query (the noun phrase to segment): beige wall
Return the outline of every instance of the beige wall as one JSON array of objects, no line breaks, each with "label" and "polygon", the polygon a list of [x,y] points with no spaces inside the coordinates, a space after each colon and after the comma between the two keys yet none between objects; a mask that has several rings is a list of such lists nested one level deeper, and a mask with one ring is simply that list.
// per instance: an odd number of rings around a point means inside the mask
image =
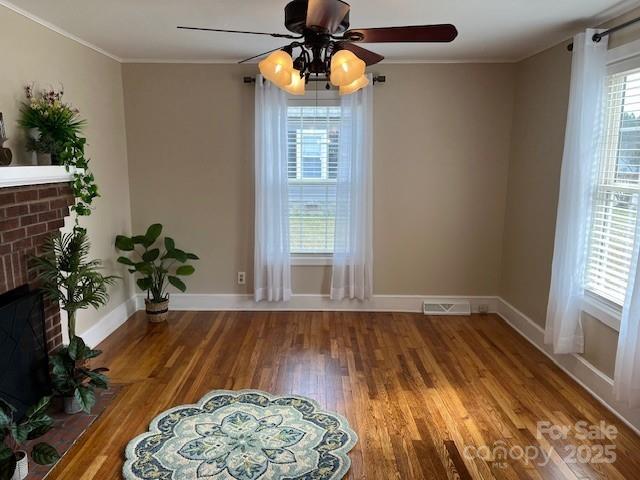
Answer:
[{"label": "beige wall", "polygon": [[[482,64],[432,65],[381,65],[372,70],[387,75],[387,84],[375,86],[374,231],[374,289],[377,294],[443,294],[473,295],[494,294],[498,291],[515,66]],[[236,272],[245,271],[251,280],[253,251],[253,87],[242,83],[242,75],[256,74],[256,66],[210,65],[124,64],[123,69],[133,224],[138,232],[154,221],[162,222],[184,248],[197,252],[202,259],[189,283],[191,293],[252,292],[251,282],[245,287],[236,285]],[[327,293],[330,269],[321,267],[294,267],[293,278],[295,293]]]},{"label": "beige wall", "polygon": [[[516,91],[514,107],[508,187],[503,244],[503,256],[500,295],[544,328],[550,281],[557,205],[571,70],[571,55],[566,48],[568,41],[516,64]],[[587,314],[582,316],[585,333],[585,358],[603,372],[611,376],[614,369],[618,333]],[[640,24],[610,36],[609,46],[613,48],[640,38]],[[619,24],[640,15],[640,8],[606,24],[604,28]]]},{"label": "beige wall", "polygon": [[505,221],[502,272],[500,293],[507,300],[543,327],[545,320],[555,233],[555,223],[569,88],[571,55],[564,43],[517,64],[515,97]]},{"label": "beige wall", "polygon": [[[66,100],[77,106],[88,123],[86,134],[88,141],[87,149],[102,197],[96,200],[96,212],[82,224],[87,227],[92,243],[92,256],[105,259],[109,271],[122,274],[122,269],[115,267],[113,241],[115,232],[130,230],[130,212],[121,68],[118,62],[66,38],[0,5],[0,44],[2,48],[2,66],[0,70],[0,110],[4,115],[11,148],[17,158],[13,164],[29,164],[33,160],[23,149],[23,135],[16,126],[20,102],[24,99],[24,85],[32,81],[43,87],[64,85]],[[80,334],[130,296],[129,279],[111,289],[111,302],[98,312],[92,310],[80,313],[78,328]]]}]

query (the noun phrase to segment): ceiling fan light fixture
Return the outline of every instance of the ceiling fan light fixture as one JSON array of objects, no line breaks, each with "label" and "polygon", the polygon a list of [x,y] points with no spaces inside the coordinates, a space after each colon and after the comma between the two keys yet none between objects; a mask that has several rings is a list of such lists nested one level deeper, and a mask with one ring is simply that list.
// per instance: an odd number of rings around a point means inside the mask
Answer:
[{"label": "ceiling fan light fixture", "polygon": [[366,63],[355,55],[355,54],[348,50],[340,50],[334,54],[331,60],[331,73],[330,78],[331,82],[334,86],[343,87],[350,85],[364,75],[366,67]]},{"label": "ceiling fan light fixture", "polygon": [[281,88],[291,95],[300,96],[305,94],[305,79],[301,77],[299,70],[293,69],[291,76],[292,82],[288,85]]},{"label": "ceiling fan light fixture", "polygon": [[346,95],[354,93],[367,86],[370,82],[367,76],[363,75],[350,84],[346,86],[340,86],[339,91],[340,95]]},{"label": "ceiling fan light fixture", "polygon": [[262,75],[268,80],[272,82],[281,88],[290,85],[292,82],[293,60],[290,54],[282,50],[279,50],[272,53],[265,59],[259,62],[259,68]]}]

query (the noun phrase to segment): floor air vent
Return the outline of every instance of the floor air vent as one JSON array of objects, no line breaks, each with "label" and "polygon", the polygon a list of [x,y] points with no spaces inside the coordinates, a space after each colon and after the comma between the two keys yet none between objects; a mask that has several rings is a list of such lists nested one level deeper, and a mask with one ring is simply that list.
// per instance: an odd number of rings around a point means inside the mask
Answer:
[{"label": "floor air vent", "polygon": [[471,309],[470,302],[461,300],[441,299],[435,300],[423,301],[423,313],[426,315],[471,315]]}]

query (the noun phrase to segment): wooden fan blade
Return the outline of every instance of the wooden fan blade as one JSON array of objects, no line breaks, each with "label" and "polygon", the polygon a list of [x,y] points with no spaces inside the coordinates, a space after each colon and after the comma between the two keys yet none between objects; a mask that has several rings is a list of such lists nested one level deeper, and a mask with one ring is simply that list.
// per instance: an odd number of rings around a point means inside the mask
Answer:
[{"label": "wooden fan blade", "polygon": [[455,26],[450,24],[439,24],[437,25],[411,26],[361,29],[355,29],[345,32],[343,37],[345,40],[366,43],[383,43],[406,42],[451,42],[457,37],[458,32]]},{"label": "wooden fan blade", "polygon": [[341,0],[308,0],[307,10],[306,27],[314,31],[332,34],[336,32],[344,19],[349,14],[350,8],[349,4]]},{"label": "wooden fan blade", "polygon": [[300,39],[300,36],[295,36],[287,34],[271,33],[263,32],[247,31],[220,29],[207,28],[201,27],[197,27],[177,26],[178,29],[190,30],[205,31],[213,32],[232,33],[246,34],[257,35],[262,35],[269,36],[277,38]]},{"label": "wooden fan blade", "polygon": [[355,54],[359,58],[365,62],[367,66],[373,65],[378,63],[384,59],[384,56],[371,51],[349,42],[336,42],[336,50],[348,50]]}]

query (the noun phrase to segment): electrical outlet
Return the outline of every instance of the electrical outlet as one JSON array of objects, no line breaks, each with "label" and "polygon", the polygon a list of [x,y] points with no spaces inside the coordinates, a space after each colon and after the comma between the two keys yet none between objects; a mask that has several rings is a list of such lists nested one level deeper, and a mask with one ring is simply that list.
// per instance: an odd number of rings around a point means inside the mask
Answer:
[{"label": "electrical outlet", "polygon": [[238,272],[237,277],[237,281],[239,285],[243,285],[246,283],[245,272]]}]

